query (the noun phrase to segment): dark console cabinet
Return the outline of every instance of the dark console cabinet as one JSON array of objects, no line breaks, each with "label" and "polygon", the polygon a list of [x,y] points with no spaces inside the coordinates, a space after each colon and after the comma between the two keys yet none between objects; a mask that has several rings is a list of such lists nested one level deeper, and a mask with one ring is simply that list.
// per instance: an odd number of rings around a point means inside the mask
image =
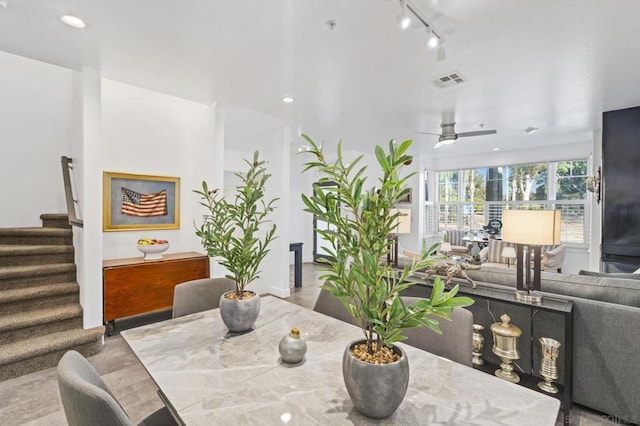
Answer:
[{"label": "dark console cabinet", "polygon": [[640,107],[604,112],[603,117],[602,154],[602,257],[605,272],[623,272],[632,271],[640,267]]}]

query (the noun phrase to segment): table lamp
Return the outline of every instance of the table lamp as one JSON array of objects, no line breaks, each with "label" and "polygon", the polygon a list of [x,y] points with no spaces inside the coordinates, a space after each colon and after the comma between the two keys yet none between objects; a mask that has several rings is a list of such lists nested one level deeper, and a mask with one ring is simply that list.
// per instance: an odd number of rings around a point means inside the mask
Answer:
[{"label": "table lamp", "polygon": [[507,258],[507,264],[509,269],[510,267],[510,263],[511,259],[515,259],[517,255],[516,256],[516,251],[514,247],[508,246],[503,249],[501,256],[505,258]]},{"label": "table lamp", "polygon": [[[407,234],[411,232],[411,209],[390,209],[388,213],[392,216],[399,212],[399,214],[396,218],[395,224],[390,237],[392,244],[392,249],[387,257],[388,263],[393,262],[394,266],[398,268],[398,234]],[[393,259],[389,258],[393,255]]]},{"label": "table lamp", "polygon": [[[517,282],[516,299],[528,303],[538,303],[542,302],[542,296],[539,292],[541,288],[540,284],[541,266],[541,245],[554,245],[560,243],[560,228],[561,212],[557,210],[504,210],[503,215],[502,237],[504,241],[516,243],[516,266]],[[531,257],[533,251],[533,279],[531,275]],[[526,255],[524,251],[524,246],[527,246]]]}]

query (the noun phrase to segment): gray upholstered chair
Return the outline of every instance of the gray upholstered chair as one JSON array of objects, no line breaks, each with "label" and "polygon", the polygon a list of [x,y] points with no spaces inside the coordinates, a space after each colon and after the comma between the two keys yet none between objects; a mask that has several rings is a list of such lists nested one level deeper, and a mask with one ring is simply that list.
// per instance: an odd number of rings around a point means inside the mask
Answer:
[{"label": "gray upholstered chair", "polygon": [[[70,426],[107,426],[132,425],[132,422],[107,386],[93,367],[80,353],[73,351],[67,351],[58,364],[57,371],[59,392],[67,421]],[[177,425],[167,408],[163,407],[145,418],[139,425]]]},{"label": "gray upholstered chair", "polygon": [[356,319],[351,316],[347,309],[339,299],[335,297],[327,290],[321,289],[313,309],[315,311],[351,324],[358,326]]},{"label": "gray upholstered chair", "polygon": [[[439,334],[425,327],[417,327],[404,330],[403,333],[408,338],[403,342],[410,345],[467,366],[472,366],[472,348],[473,316],[470,310],[458,307],[453,309],[450,315],[451,321],[439,319],[440,327],[444,334]],[[420,298],[412,297],[402,297],[405,304],[413,304]]]},{"label": "gray upholstered chair", "polygon": [[205,278],[181,283],[175,286],[174,293],[172,316],[174,318],[219,307],[219,302],[220,298],[225,292],[234,290],[235,286],[234,282],[227,278]]}]

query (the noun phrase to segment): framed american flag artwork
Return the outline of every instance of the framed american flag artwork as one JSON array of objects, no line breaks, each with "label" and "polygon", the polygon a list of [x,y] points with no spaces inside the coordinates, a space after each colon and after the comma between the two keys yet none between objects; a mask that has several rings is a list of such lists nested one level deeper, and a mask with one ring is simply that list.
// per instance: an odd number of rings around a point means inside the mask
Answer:
[{"label": "framed american flag artwork", "polygon": [[180,178],[174,177],[133,174],[103,171],[103,231],[119,231],[165,229],[178,229],[180,222]]}]

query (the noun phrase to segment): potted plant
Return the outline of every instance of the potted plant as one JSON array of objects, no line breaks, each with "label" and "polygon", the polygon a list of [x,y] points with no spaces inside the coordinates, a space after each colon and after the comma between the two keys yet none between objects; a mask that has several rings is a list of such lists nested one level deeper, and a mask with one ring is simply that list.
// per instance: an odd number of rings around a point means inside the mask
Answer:
[{"label": "potted plant", "polygon": [[208,214],[203,216],[203,223],[196,227],[196,235],[201,238],[202,245],[209,256],[220,258],[219,263],[227,269],[226,277],[234,281],[236,290],[223,294],[220,300],[220,312],[225,325],[233,332],[243,332],[252,328],[258,316],[260,308],[260,298],[255,292],[246,290],[247,286],[259,277],[259,266],[269,250],[268,245],[275,237],[276,225],[272,224],[266,230],[261,228],[269,221],[267,217],[275,209],[274,204],[278,199],[264,202],[265,185],[271,175],[266,172],[265,160],[260,160],[258,151],[255,151],[252,162],[245,160],[249,167],[246,173],[235,173],[241,182],[236,188],[233,202],[226,201],[217,189],[209,190],[206,180],[202,182],[202,190],[193,190],[202,197],[200,204],[208,210]]},{"label": "potted plant", "polygon": [[400,176],[401,169],[412,162],[412,157],[405,153],[412,143],[408,141],[397,144],[391,140],[387,154],[380,145],[375,147],[375,155],[383,173],[376,188],[365,189],[367,166],[359,167],[362,156],[347,164],[342,155],[342,143],[338,145],[337,160],[330,165],[318,145],[306,135],[302,135],[310,144],[308,152],[315,158],[307,163],[305,169],[319,172],[322,181],[333,185],[317,185],[313,197],[302,195],[306,210],[328,225],[326,229],[315,230],[330,243],[326,272],[321,278],[327,282],[323,287],[340,300],[362,328],[363,339],[350,343],[345,350],[343,358],[343,375],[348,392],[356,408],[364,415],[375,418],[384,418],[392,414],[403,400],[408,385],[409,373],[407,356],[397,343],[405,339],[402,330],[422,325],[440,333],[438,319],[449,319],[448,315],[455,307],[472,305],[473,300],[467,297],[455,297],[458,286],[444,293],[444,283],[437,277],[430,297],[409,305],[404,303],[398,294],[415,283],[407,281],[409,275],[434,263],[438,243],[426,251],[412,264],[398,270],[383,260],[390,250],[388,236],[393,233],[400,213],[391,214],[391,210],[406,186],[406,181],[412,175]]}]

